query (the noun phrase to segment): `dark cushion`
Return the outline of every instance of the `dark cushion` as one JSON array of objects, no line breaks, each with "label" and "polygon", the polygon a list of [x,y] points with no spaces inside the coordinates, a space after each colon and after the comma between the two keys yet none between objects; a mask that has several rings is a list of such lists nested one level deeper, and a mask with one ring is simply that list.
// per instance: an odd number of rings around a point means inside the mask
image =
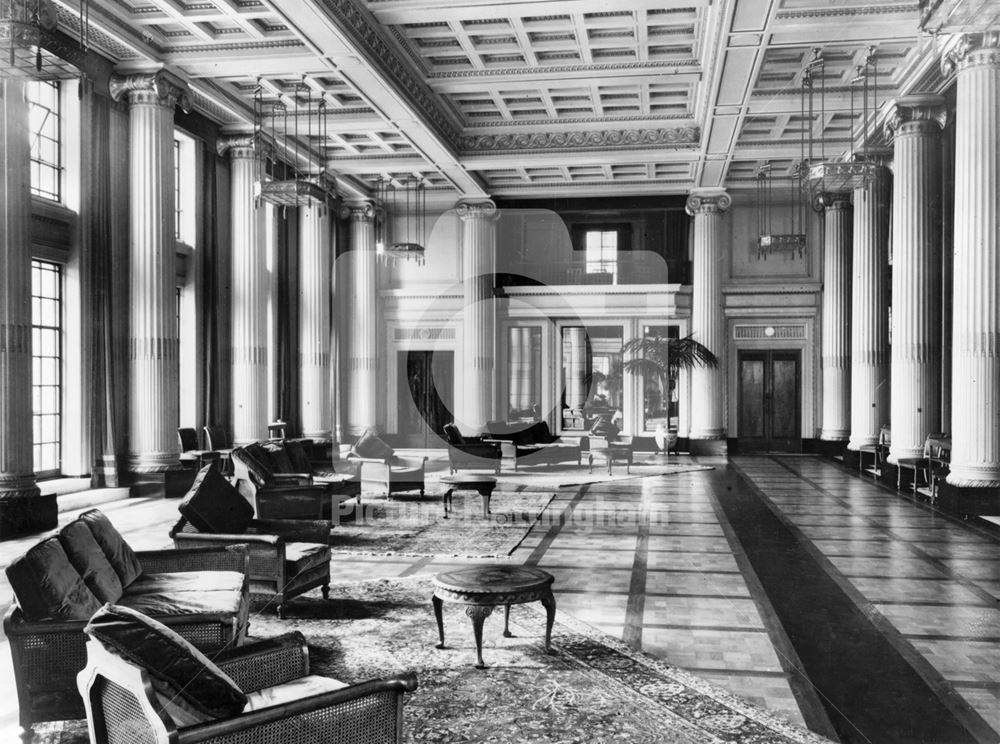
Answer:
[{"label": "dark cushion", "polygon": [[274,470],[270,462],[270,458],[267,451],[254,443],[245,447],[234,449],[231,456],[246,468],[255,485],[259,487],[266,485],[269,481],[273,480]]},{"label": "dark cushion", "polygon": [[301,442],[288,440],[284,444],[285,451],[291,463],[292,469],[290,472],[301,473],[310,473],[312,470],[312,466],[305,448]]},{"label": "dark cushion", "polygon": [[448,423],[443,426],[443,431],[448,443],[455,446],[463,444],[463,438],[457,426],[453,423]]},{"label": "dark cushion", "polygon": [[[243,600],[241,576],[239,589],[218,589],[199,591],[179,591],[132,593],[127,589],[117,604],[143,613],[153,617],[171,617],[181,615],[203,615],[237,617],[241,615],[241,604]],[[150,583],[161,583],[153,574]]]},{"label": "dark cushion", "polygon": [[62,527],[58,535],[59,540],[71,563],[83,579],[88,588],[100,602],[115,602],[122,595],[123,586],[117,574],[87,525],[78,519]]},{"label": "dark cushion", "polygon": [[253,517],[253,507],[229,482],[219,471],[216,462],[213,461],[200,470],[191,487],[178,507],[181,514],[200,531],[210,533],[241,534],[245,531]]},{"label": "dark cushion", "polygon": [[285,564],[286,577],[291,578],[303,572],[330,563],[330,546],[313,543],[295,543],[286,543]]},{"label": "dark cushion", "polygon": [[363,458],[379,459],[383,460],[389,458],[393,455],[393,449],[386,443],[382,440],[371,430],[366,430],[362,436],[355,444],[353,448],[354,452],[359,456]]},{"label": "dark cushion", "polygon": [[[188,571],[145,574],[132,583],[125,591],[123,596],[127,597],[142,594],[168,594],[178,592],[240,591],[244,582],[244,574],[237,571],[205,570],[203,571]],[[128,604],[122,600],[121,604]]]},{"label": "dark cushion", "polygon": [[88,587],[81,576],[72,565],[58,537],[54,536],[44,540],[13,561],[6,569],[6,574],[26,620],[56,619],[61,620],[86,620],[100,607],[101,603]]},{"label": "dark cushion", "polygon": [[510,434],[510,439],[515,445],[522,446],[531,446],[537,443],[536,442],[532,434],[532,428],[513,430]]},{"label": "dark cushion", "polygon": [[87,525],[117,574],[124,588],[142,573],[142,567],[135,553],[122,536],[103,513],[95,508],[82,514],[79,518],[84,521]]},{"label": "dark cushion", "polygon": [[530,427],[531,436],[536,444],[549,444],[556,441],[556,437],[552,436],[546,421],[538,421]]},{"label": "dark cushion", "polygon": [[90,636],[119,655],[146,670],[161,702],[175,722],[188,724],[196,721],[232,717],[241,713],[247,702],[247,697],[233,680],[191,644],[165,625],[129,608],[109,604],[99,609],[84,629]]},{"label": "dark cushion", "polygon": [[272,469],[277,473],[310,473],[311,467],[304,470],[296,470],[282,443],[267,443],[262,446],[269,456]]},{"label": "dark cushion", "polygon": [[199,449],[197,434],[193,428],[177,428],[178,437],[182,452]]}]

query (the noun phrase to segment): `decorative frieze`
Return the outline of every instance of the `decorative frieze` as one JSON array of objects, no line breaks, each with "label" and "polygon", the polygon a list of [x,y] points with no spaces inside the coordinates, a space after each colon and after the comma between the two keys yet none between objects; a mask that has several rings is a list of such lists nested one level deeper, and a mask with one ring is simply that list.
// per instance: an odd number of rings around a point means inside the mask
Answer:
[{"label": "decorative frieze", "polygon": [[673,128],[639,129],[620,129],[589,131],[524,133],[520,134],[483,134],[460,137],[458,148],[464,152],[546,150],[576,150],[598,148],[636,148],[695,145],[699,141],[700,131],[698,127],[679,127]]}]

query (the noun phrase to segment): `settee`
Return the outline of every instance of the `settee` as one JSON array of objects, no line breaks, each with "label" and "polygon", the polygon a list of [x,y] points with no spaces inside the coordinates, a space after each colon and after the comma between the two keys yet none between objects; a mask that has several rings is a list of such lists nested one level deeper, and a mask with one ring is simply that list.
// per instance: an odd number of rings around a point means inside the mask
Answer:
[{"label": "settee", "polygon": [[5,570],[16,599],[4,617],[4,628],[11,650],[21,726],[26,729],[41,721],[83,718],[86,713],[76,685],[76,675],[86,664],[84,625],[106,601],[136,609],[165,623],[199,649],[208,652],[239,644],[245,638],[248,621],[247,547],[243,545],[189,550],[134,551],[102,512],[92,508],[15,559]]},{"label": "settee", "polygon": [[550,464],[575,461],[578,465],[582,464],[582,452],[590,450],[587,436],[582,436],[578,442],[565,441],[551,433],[547,422],[539,421],[529,424],[492,421],[487,423],[487,441],[497,441],[501,443],[502,456],[513,460],[513,465],[515,472],[519,465]]},{"label": "settee", "polygon": [[444,424],[443,431],[448,445],[449,465],[449,470],[452,475],[460,469],[492,469],[496,474],[500,473],[502,456],[503,456],[501,444],[497,441],[484,439],[484,435],[474,436],[464,436],[455,423]]}]

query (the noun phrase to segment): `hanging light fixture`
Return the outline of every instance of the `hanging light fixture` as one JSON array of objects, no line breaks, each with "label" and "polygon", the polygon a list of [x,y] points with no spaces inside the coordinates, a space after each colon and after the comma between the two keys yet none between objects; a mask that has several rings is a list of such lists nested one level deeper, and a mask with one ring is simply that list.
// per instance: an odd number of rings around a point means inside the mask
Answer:
[{"label": "hanging light fixture", "polygon": [[426,181],[419,173],[406,174],[402,179],[395,179],[387,174],[381,174],[376,183],[376,200],[379,208],[376,226],[376,246],[379,257],[384,261],[413,261],[422,265],[425,260],[426,208]]},{"label": "hanging light fixture", "polygon": [[757,209],[758,259],[766,259],[771,255],[781,255],[792,256],[797,253],[800,259],[804,256],[807,242],[805,231],[806,216],[802,190],[802,159],[793,166],[790,210],[791,214],[790,232],[776,234],[773,229],[775,208],[773,191],[775,179],[771,162],[767,161],[758,168],[755,178],[755,192]]},{"label": "hanging light fixture", "polygon": [[[843,194],[868,185],[875,177],[878,165],[870,159],[867,146],[867,137],[861,136],[862,148],[861,152],[854,150],[855,102],[855,92],[858,85],[862,85],[861,104],[861,132],[865,131],[870,115],[875,112],[877,89],[877,61],[874,48],[869,46],[863,64],[856,65],[856,74],[851,82],[851,150],[847,157],[837,160],[827,160],[825,138],[821,130],[818,138],[810,125],[809,131],[807,160],[808,168],[805,181],[814,205],[821,209],[829,194]],[[803,117],[808,113],[808,121],[811,125],[817,112],[817,95],[819,116],[822,125],[826,117],[825,86],[825,61],[819,48],[814,48],[812,59],[803,72],[802,83],[801,110]],[[819,82],[819,91],[817,92],[817,78]]]},{"label": "hanging light fixture", "polygon": [[[284,207],[328,206],[336,196],[334,186],[326,176],[322,161],[322,149],[327,140],[327,103],[320,95],[314,102],[313,89],[303,81],[294,85],[291,98],[271,103],[264,101],[263,88],[259,77],[254,94],[254,144],[258,157],[257,196],[262,201]],[[311,147],[315,139],[319,140],[321,166],[318,173],[310,173]],[[280,163],[275,151],[280,149],[292,164]],[[315,134],[313,123],[314,116],[318,119]],[[303,117],[307,120],[304,129],[301,123]],[[294,119],[289,127],[289,114]],[[278,133],[278,121],[282,129]]]},{"label": "hanging light fixture", "polygon": [[[54,30],[58,24],[56,13],[50,0],[0,0],[0,74],[6,75],[38,77],[43,71],[42,37],[43,32]],[[85,26],[83,8],[81,8],[81,28]],[[89,2],[82,0],[87,5],[89,17]]]}]

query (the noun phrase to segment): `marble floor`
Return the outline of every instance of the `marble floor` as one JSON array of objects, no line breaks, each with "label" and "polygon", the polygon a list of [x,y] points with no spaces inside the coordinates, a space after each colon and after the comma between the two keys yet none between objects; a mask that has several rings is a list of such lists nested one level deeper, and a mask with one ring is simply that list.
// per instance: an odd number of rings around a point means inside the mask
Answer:
[{"label": "marble floor", "polygon": [[[958,521],[848,471],[830,460],[803,455],[697,459],[715,469],[562,488],[545,516],[507,560],[542,567],[555,575],[557,608],[832,739],[848,742],[1000,742],[1000,530],[990,524]],[[112,501],[100,506],[137,548],[161,547],[176,516],[176,502],[140,499]],[[466,559],[334,554],[333,575],[339,580],[431,574],[470,562]],[[17,728],[12,693],[0,700],[0,741]],[[0,563],[5,564],[36,542],[38,537],[0,543]],[[0,648],[0,689],[12,690],[9,651]],[[0,598],[11,594],[0,577]],[[59,521],[70,520],[78,512],[66,511]]]}]

